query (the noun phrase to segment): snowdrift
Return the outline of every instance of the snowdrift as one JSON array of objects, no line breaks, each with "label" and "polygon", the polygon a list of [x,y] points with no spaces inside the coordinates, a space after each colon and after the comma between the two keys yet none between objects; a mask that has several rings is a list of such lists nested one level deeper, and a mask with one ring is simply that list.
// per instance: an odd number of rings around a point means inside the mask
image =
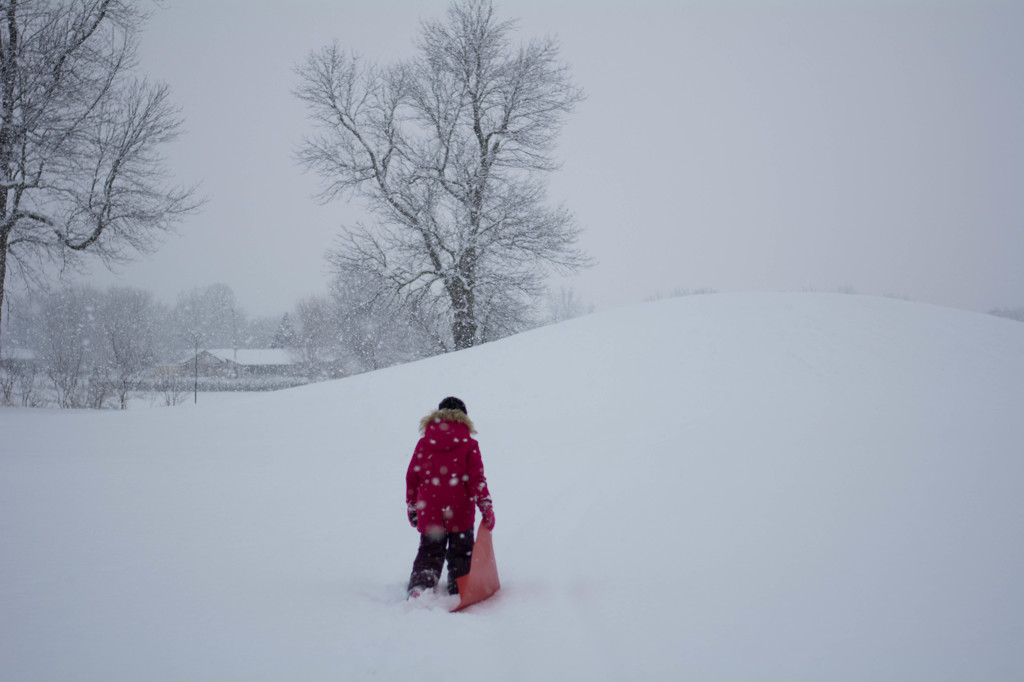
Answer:
[{"label": "snowdrift", "polygon": [[[1020,418],[1024,413],[1024,324],[988,316],[898,301],[850,296],[761,294],[689,297],[610,311],[447,356],[357,377],[218,404],[112,413],[0,409],[0,678],[14,680],[438,680],[481,675],[490,680],[1024,680],[1024,544]],[[476,424],[497,514],[494,542],[503,588],[493,599],[454,615],[440,601],[405,602],[403,590],[418,539],[405,520],[403,478],[420,418],[449,393],[463,397]]]}]

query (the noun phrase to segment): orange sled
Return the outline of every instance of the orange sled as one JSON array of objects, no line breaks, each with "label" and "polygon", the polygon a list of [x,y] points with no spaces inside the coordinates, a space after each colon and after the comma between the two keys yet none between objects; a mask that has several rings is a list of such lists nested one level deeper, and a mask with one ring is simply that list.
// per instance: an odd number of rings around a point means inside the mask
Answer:
[{"label": "orange sled", "polygon": [[488,598],[500,589],[500,584],[494,555],[491,532],[482,522],[481,524],[474,545],[471,557],[470,570],[468,574],[457,579],[460,602],[451,612],[456,612]]}]

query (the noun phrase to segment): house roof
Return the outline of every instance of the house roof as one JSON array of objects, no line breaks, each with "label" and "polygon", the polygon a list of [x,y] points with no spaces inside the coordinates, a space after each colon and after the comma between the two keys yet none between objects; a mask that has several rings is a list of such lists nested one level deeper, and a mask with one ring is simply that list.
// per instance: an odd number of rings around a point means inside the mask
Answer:
[{"label": "house roof", "polygon": [[285,349],[210,349],[205,351],[220,360],[246,366],[289,366],[295,364],[295,360],[290,352]]}]

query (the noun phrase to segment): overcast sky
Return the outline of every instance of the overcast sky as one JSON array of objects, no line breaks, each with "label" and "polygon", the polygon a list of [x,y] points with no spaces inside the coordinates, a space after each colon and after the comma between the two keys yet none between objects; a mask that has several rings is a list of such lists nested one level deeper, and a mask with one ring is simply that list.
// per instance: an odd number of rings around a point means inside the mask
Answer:
[{"label": "overcast sky", "polygon": [[[1024,2],[954,1],[785,0],[704,2],[508,0],[495,4],[502,16],[520,19],[519,37],[556,35],[564,58],[588,98],[567,121],[558,151],[564,167],[550,178],[550,198],[571,208],[584,231],[581,246],[599,262],[592,270],[553,285],[572,287],[578,297],[602,310],[682,289],[801,291],[845,288],[976,310],[1024,303]],[[143,71],[169,84],[185,118],[187,133],[166,151],[180,182],[201,182],[208,204],[153,255],[123,269],[117,278],[96,269],[90,280],[103,287],[114,281],[151,290],[168,303],[181,291],[220,282],[231,286],[250,315],[281,315],[306,295],[326,293],[328,276],[323,255],[342,225],[361,218],[363,208],[340,201],[321,206],[312,199],[319,183],[294,162],[295,148],[310,128],[292,91],[297,81],[292,68],[312,50],[334,41],[381,64],[412,56],[420,19],[444,16],[446,0],[164,0],[142,36]]]}]

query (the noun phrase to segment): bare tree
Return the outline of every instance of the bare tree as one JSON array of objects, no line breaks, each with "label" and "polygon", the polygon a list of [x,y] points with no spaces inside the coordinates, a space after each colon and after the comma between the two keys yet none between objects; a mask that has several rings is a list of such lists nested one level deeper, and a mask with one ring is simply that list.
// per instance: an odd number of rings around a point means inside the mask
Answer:
[{"label": "bare tree", "polygon": [[56,404],[62,408],[81,408],[95,403],[94,396],[90,395],[90,379],[95,377],[95,350],[98,346],[96,328],[96,312],[99,305],[99,292],[87,286],[67,286],[46,296],[41,302],[40,323],[36,333],[36,349],[43,362],[44,371],[52,386]]},{"label": "bare tree", "polygon": [[1013,308],[1009,307],[1003,307],[990,310],[989,314],[996,316],[1019,321],[1024,322],[1024,307]]},{"label": "bare tree", "polygon": [[144,372],[152,368],[155,360],[154,325],[154,305],[150,292],[126,288],[111,288],[105,295],[102,306],[101,322],[107,347],[107,382],[111,387],[121,410],[127,409],[129,394],[139,388]]},{"label": "bare tree", "polygon": [[18,382],[19,373],[13,362],[6,362],[0,359],[0,405],[14,405],[14,400],[15,388]]},{"label": "bare tree", "polygon": [[498,20],[490,0],[463,0],[450,6],[446,20],[423,23],[417,59],[387,67],[367,65],[335,44],[312,53],[297,70],[301,82],[295,93],[306,105],[318,132],[300,148],[300,162],[323,177],[322,199],[328,201],[350,192],[362,198],[379,222],[370,228],[360,224],[345,230],[341,245],[330,257],[337,270],[362,271],[384,283],[401,298],[448,326],[446,345],[461,349],[517,329],[530,302],[542,293],[542,280],[548,269],[569,272],[587,264],[587,259],[573,247],[579,231],[565,207],[548,208],[543,175],[557,168],[551,154],[561,123],[583,97],[559,59],[558,44],[552,39],[536,40],[514,47],[511,37],[515,22]]},{"label": "bare tree", "polygon": [[215,284],[208,286],[194,289],[179,295],[173,314],[180,348],[228,348],[237,349],[242,346],[246,324],[246,314],[237,302],[234,292],[227,284]]},{"label": "bare tree", "polygon": [[358,272],[342,271],[335,275],[331,284],[332,313],[336,319],[347,373],[354,374],[378,369],[438,354],[445,348],[430,332],[435,326],[427,314],[410,305],[403,305],[400,300],[390,300],[382,294],[382,283],[377,279],[360,278]]},{"label": "bare tree", "polygon": [[545,324],[553,324],[593,313],[595,307],[584,303],[577,297],[574,290],[563,286],[556,292],[549,292],[548,301],[548,314]]},{"label": "bare tree", "polygon": [[8,323],[3,330],[6,343],[6,356],[0,359],[0,380],[5,404],[18,405],[25,407],[37,407],[46,404],[46,399],[38,384],[41,368],[40,356],[37,348],[35,332],[39,324],[39,305],[32,295],[21,297],[7,297],[5,304]]},{"label": "bare tree", "polygon": [[109,264],[126,258],[134,252],[152,250],[159,234],[170,229],[177,220],[197,207],[193,189],[170,186],[159,148],[178,137],[181,119],[169,100],[167,87],[135,78],[137,35],[144,17],[134,2],[127,0],[0,0],[0,316],[9,262],[29,278],[41,278],[45,264],[74,265],[86,251],[96,254]]},{"label": "bare tree", "polygon": [[294,341],[293,350],[302,364],[308,377],[313,378],[325,372],[327,361],[335,359],[340,334],[338,331],[330,300],[321,296],[309,296],[299,301],[296,308],[296,317],[301,325]]}]

